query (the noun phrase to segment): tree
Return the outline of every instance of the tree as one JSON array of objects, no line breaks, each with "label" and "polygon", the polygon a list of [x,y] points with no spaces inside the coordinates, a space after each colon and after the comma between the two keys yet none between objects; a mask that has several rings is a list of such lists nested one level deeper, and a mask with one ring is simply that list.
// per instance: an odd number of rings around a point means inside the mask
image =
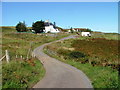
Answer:
[{"label": "tree", "polygon": [[56,28],[56,22],[54,22],[54,28]]},{"label": "tree", "polygon": [[36,22],[32,24],[32,28],[35,32],[36,33],[42,33],[45,28],[44,21],[40,20],[42,21],[36,21]]},{"label": "tree", "polygon": [[74,32],[72,26],[70,29],[71,33],[73,33]]},{"label": "tree", "polygon": [[86,32],[92,32],[92,30],[88,28],[87,27]]},{"label": "tree", "polygon": [[26,32],[27,30],[27,26],[26,28],[25,20],[22,24],[22,22],[19,22],[16,26],[16,30],[19,32]]}]

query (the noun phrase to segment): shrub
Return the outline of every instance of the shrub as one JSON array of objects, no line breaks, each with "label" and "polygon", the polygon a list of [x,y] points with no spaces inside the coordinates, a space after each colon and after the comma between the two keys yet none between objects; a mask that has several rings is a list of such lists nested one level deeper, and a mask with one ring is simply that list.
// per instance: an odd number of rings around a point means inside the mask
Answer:
[{"label": "shrub", "polygon": [[51,33],[49,30],[47,33]]},{"label": "shrub", "polygon": [[72,51],[69,55],[70,57],[75,58],[81,58],[85,57],[85,54],[82,53],[78,51]]},{"label": "shrub", "polygon": [[27,30],[27,28],[24,21],[23,23],[21,22],[19,22],[16,26],[16,30],[19,32],[26,32]]}]

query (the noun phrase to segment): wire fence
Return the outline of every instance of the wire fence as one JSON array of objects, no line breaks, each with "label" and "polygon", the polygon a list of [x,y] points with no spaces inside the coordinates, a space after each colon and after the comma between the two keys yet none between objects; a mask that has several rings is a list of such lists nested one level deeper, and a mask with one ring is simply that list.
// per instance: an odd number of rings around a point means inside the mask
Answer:
[{"label": "wire fence", "polygon": [[30,48],[29,48],[27,53],[26,54],[26,55],[15,54],[14,56],[9,54],[11,53],[11,52],[7,50],[5,50],[5,54],[0,58],[0,62],[4,60],[5,59],[8,64],[11,60],[12,59],[14,58],[16,60],[28,60],[33,57],[34,57],[33,53],[32,52],[32,43],[34,42],[30,42]]}]

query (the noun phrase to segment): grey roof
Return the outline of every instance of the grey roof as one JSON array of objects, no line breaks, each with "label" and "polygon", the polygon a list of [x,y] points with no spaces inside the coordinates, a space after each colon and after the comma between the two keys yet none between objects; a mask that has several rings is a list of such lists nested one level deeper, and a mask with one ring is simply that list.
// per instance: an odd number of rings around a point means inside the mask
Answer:
[{"label": "grey roof", "polygon": [[47,22],[44,23],[45,26],[49,26],[51,24]]},{"label": "grey roof", "polygon": [[55,26],[53,24],[48,22],[44,22],[45,27],[46,26],[52,25]]}]

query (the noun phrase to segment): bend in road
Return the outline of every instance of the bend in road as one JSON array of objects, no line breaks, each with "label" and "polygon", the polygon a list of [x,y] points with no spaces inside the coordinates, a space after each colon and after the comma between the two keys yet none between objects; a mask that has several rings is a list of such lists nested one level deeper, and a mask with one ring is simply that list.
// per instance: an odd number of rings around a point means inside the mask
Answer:
[{"label": "bend in road", "polygon": [[[71,66],[60,61],[56,59],[49,56],[43,52],[43,49],[45,46],[50,44],[53,43],[53,42],[50,42],[51,43],[47,43],[41,46],[36,48],[35,50],[34,48],[33,55],[34,55],[41,61],[44,66],[44,67],[46,71],[46,73],[43,79],[38,82],[33,88],[93,88],[90,81],[86,75],[81,71],[72,66]],[[75,38],[75,36],[71,35],[73,36],[66,37],[62,39],[55,41],[54,42],[55,42],[64,40],[66,39]]]}]

